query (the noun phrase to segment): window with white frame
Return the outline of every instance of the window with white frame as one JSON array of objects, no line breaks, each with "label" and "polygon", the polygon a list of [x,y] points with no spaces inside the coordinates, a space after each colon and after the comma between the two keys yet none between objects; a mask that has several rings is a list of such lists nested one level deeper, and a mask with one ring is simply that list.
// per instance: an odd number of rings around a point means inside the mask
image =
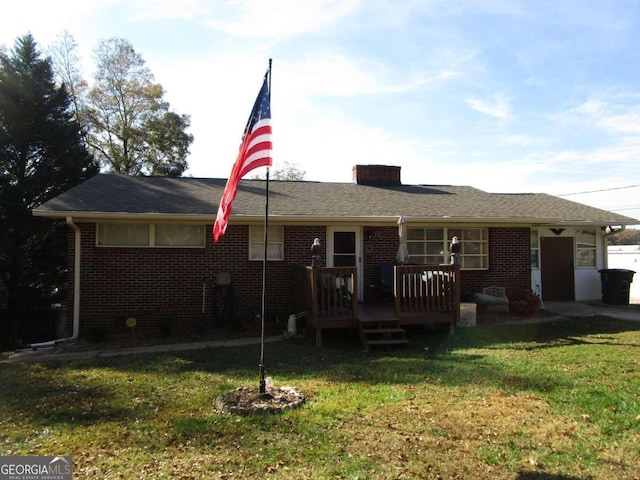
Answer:
[{"label": "window with white frame", "polygon": [[587,229],[578,232],[576,236],[576,252],[577,268],[596,268],[596,232],[592,229]]},{"label": "window with white frame", "polygon": [[184,247],[201,248],[205,246],[205,234],[203,225],[169,224],[155,224],[135,223],[131,224],[115,223],[102,223],[97,225],[97,242],[98,246],[111,247],[115,246],[124,247]]},{"label": "window with white frame", "polygon": [[426,228],[407,228],[407,247],[409,254],[409,262],[419,264],[439,264],[445,262],[445,229],[441,227],[430,227]]},{"label": "window with white frame", "polygon": [[[283,226],[268,226],[267,251],[267,260],[270,261],[284,260],[284,230]],[[264,226],[250,226],[249,231],[249,260],[264,260]]]},{"label": "window with white frame", "polygon": [[150,226],[147,224],[131,224],[106,223],[98,225],[98,245],[103,246],[150,246]]},{"label": "window with white frame", "polygon": [[531,263],[531,268],[539,268],[539,250],[540,252],[539,243],[539,238],[537,230],[530,230],[530,241]]},{"label": "window with white frame", "polygon": [[167,224],[157,224],[155,227],[155,246],[166,246],[173,247],[177,246],[186,247],[200,247],[204,246],[203,226],[194,225]]},{"label": "window with white frame", "polygon": [[409,262],[417,264],[436,264],[449,263],[449,244],[454,236],[458,236],[460,265],[462,269],[487,269],[489,260],[488,250],[488,228],[457,228],[435,227],[424,227],[420,228],[410,227],[407,231],[407,246],[409,253]]}]

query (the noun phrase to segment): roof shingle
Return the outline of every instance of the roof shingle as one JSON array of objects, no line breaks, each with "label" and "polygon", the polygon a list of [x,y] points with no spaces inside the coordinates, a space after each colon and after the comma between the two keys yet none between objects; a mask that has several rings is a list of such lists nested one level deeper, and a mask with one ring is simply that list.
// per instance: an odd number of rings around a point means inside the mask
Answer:
[{"label": "roof shingle", "polygon": [[[614,225],[631,225],[640,223],[635,219],[549,195],[532,193],[514,194],[488,193],[469,186],[418,185],[371,186],[352,183],[339,183],[304,181],[273,181],[269,182],[269,215],[275,219],[309,221],[324,219],[364,220],[384,222],[396,220],[399,214],[415,221],[451,221],[510,223],[550,223]],[[33,210],[35,215],[55,217],[78,216],[86,218],[112,216],[132,217],[159,216],[209,217],[213,222],[226,181],[225,179],[152,177],[99,174]],[[241,180],[231,217],[262,217],[264,213],[265,180]]]}]

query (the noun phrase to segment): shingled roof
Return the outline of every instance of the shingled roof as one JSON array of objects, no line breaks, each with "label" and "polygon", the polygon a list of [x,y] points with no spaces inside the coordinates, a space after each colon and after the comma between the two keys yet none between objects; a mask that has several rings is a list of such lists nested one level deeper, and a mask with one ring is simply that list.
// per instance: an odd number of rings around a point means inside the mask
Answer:
[{"label": "shingled roof", "polygon": [[[271,220],[289,223],[342,221],[380,223],[396,222],[399,214],[414,222],[555,224],[632,225],[640,223],[635,219],[545,194],[526,193],[520,194],[488,193],[469,186],[381,184],[338,183],[305,181],[273,181],[269,182],[269,215]],[[38,207],[33,215],[64,218],[68,216],[85,219],[121,218],[158,219],[189,219],[213,222],[226,181],[225,179],[152,177],[99,174]],[[232,219],[258,220],[264,216],[265,192],[266,181],[262,180],[242,180],[232,210]]]}]

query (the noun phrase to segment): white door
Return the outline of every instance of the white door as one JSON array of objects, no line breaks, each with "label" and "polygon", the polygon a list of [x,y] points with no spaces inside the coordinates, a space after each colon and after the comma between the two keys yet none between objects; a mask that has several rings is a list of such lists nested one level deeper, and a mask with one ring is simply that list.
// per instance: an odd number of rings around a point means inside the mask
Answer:
[{"label": "white door", "polygon": [[357,297],[360,302],[363,300],[363,277],[362,272],[361,235],[361,231],[360,227],[328,227],[327,250],[327,266],[332,267],[353,266],[357,267]]}]

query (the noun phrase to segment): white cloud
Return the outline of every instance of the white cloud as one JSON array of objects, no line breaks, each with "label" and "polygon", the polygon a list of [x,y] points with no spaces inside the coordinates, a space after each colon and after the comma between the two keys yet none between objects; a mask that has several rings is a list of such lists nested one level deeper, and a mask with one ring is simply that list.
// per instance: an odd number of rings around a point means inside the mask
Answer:
[{"label": "white cloud", "polygon": [[640,134],[640,106],[636,97],[626,96],[622,97],[612,96],[607,100],[592,98],[587,100],[576,107],[557,114],[551,117],[560,123],[595,128],[608,133],[625,135],[632,134]]},{"label": "white cloud", "polygon": [[635,108],[633,110],[617,115],[612,115],[601,118],[598,122],[599,125],[607,130],[618,133],[627,134],[640,134],[640,111]]},{"label": "white cloud", "polygon": [[12,2],[10,6],[4,5],[0,17],[0,42],[12,47],[16,38],[21,37],[30,32],[41,47],[54,41],[57,35],[66,30],[72,31],[81,20],[91,14],[110,4],[116,3],[116,0],[94,0],[90,1],[62,0],[53,2],[44,0],[23,0],[25,1]]},{"label": "white cloud", "polygon": [[77,39],[86,68],[90,51],[100,38],[126,37],[146,60],[175,112],[191,115],[194,139],[189,160],[191,175],[226,177],[236,156],[241,133],[271,55],[274,59],[273,93],[274,161],[292,161],[306,171],[308,180],[350,181],[352,164],[367,162],[401,165],[405,183],[466,184],[490,191],[541,191],[553,194],[593,189],[602,184],[640,183],[635,174],[640,153],[640,89],[632,82],[638,67],[632,62],[634,31],[640,19],[635,7],[579,5],[541,0],[545,8],[533,7],[524,1],[370,0],[271,0],[102,0],[25,1],[12,4],[0,18],[0,43],[12,44],[16,37],[31,31],[42,48],[66,28]]},{"label": "white cloud", "polygon": [[[457,71],[446,70],[431,72],[419,72],[411,73],[394,71],[386,64],[372,59],[356,58],[336,53],[317,52],[295,62],[287,61],[278,64],[275,75],[279,81],[285,81],[284,87],[289,95],[293,95],[309,97],[326,96],[346,97],[360,95],[377,95],[415,91],[430,85],[437,84],[460,75]],[[277,83],[273,89],[279,89]]]},{"label": "white cloud", "polygon": [[589,116],[600,115],[602,111],[606,109],[608,105],[606,102],[600,100],[594,99],[589,99],[574,109],[574,111],[580,114],[584,114]]},{"label": "white cloud", "polygon": [[466,99],[466,103],[474,110],[489,116],[501,119],[506,120],[511,118],[511,112],[510,103],[511,99],[501,94],[497,94],[490,99],[483,99],[470,97]]},{"label": "white cloud", "polygon": [[310,180],[329,181],[351,181],[351,170],[354,165],[360,163],[383,164],[399,164],[400,157],[403,167],[421,158],[423,165],[427,166],[431,162],[425,162],[417,142],[412,139],[397,138],[376,127],[339,115],[335,112],[322,112],[320,117],[314,118],[311,129],[291,118],[280,124],[282,135],[276,138],[274,131],[274,142],[277,142],[278,149],[274,157],[275,161],[286,161],[296,163],[307,172],[306,178]]},{"label": "white cloud", "polygon": [[130,15],[130,19],[134,21],[147,21],[161,19],[197,19],[201,16],[210,14],[210,2],[203,0],[182,0],[178,1],[172,0],[130,0],[124,3]]},{"label": "white cloud", "polygon": [[288,0],[272,0],[268,2],[261,0],[227,0],[217,4],[205,22],[210,27],[221,30],[236,37],[251,38],[263,38],[282,39],[321,29],[352,12],[359,0],[318,0],[310,1]]}]

